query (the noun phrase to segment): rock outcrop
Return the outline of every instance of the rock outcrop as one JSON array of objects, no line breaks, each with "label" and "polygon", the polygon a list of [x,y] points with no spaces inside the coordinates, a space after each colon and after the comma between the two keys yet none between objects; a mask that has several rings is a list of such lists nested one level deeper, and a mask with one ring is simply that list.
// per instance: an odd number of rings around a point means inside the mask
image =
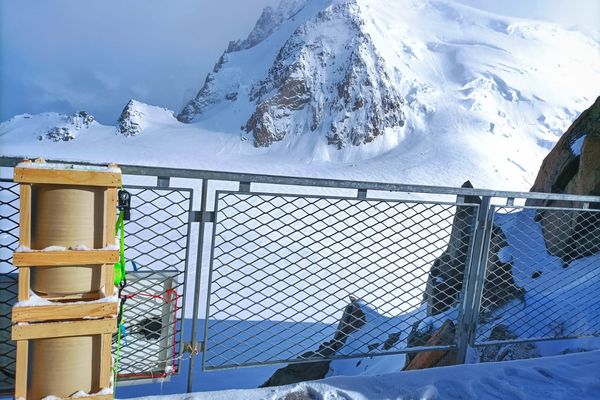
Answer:
[{"label": "rock outcrop", "polygon": [[[502,344],[491,345],[484,347],[479,351],[480,357],[480,362],[490,362],[514,360],[523,359],[536,358],[541,356],[535,344],[530,342],[524,343]],[[512,333],[506,325],[497,325],[492,330],[487,340],[491,342],[498,341],[507,341],[517,339],[517,336]]]},{"label": "rock outcrop", "polygon": [[143,112],[137,106],[137,102],[131,99],[126,105],[120,115],[117,122],[117,133],[123,135],[127,137],[140,135],[139,134],[143,131],[142,120],[144,116]]},{"label": "rock outcrop", "polygon": [[[362,327],[365,323],[365,316],[357,302],[357,299],[352,298],[350,303],[345,309],[332,340],[321,344],[317,351],[309,351],[303,354],[298,358],[303,360],[314,358],[320,359],[333,357],[336,353],[345,343],[349,335]],[[329,370],[330,361],[318,361],[314,362],[297,364],[291,364],[285,367],[278,369],[261,387],[277,386],[295,383],[310,380],[323,379]]]},{"label": "rock outcrop", "polygon": [[[436,315],[448,310],[459,302],[467,268],[469,250],[474,232],[478,208],[465,205],[459,205],[455,215],[448,245],[443,254],[435,260],[429,274],[423,301],[427,304],[428,315]],[[508,244],[504,234],[498,226],[493,226],[487,258],[487,263],[482,302],[481,304],[484,310],[493,310],[516,298],[523,298],[525,292],[516,285],[512,275],[512,260],[504,260],[499,253]],[[464,204],[481,204],[481,199],[476,196],[465,196]],[[468,181],[461,186],[465,188],[472,188],[472,184]]]},{"label": "rock outcrop", "polygon": [[[581,114],[561,138],[544,161],[531,191],[539,192],[562,193],[585,195],[600,195],[600,96],[593,105]],[[540,210],[537,215],[542,227],[547,248],[551,254],[562,258],[566,265],[576,259],[600,252],[600,213],[596,212],[557,210]],[[529,200],[526,205],[556,207],[581,207],[581,204],[564,201],[551,201]],[[590,204],[591,209],[600,209],[600,204]]]},{"label": "rock outcrop", "polygon": [[[463,285],[464,275],[467,265],[469,248],[477,214],[477,208],[470,206],[458,206],[455,216],[448,245],[443,254],[435,260],[429,274],[424,297],[428,310],[428,315],[435,315],[447,310],[457,302]],[[480,204],[481,200],[476,196],[467,196],[464,202],[468,204]],[[469,180],[462,185],[463,188],[474,188]]]},{"label": "rock outcrop", "polygon": [[95,121],[94,116],[84,111],[79,111],[68,116],[64,117],[64,124],[59,125],[52,127],[42,135],[38,136],[39,141],[46,139],[56,142],[75,140],[78,131],[90,128]]}]

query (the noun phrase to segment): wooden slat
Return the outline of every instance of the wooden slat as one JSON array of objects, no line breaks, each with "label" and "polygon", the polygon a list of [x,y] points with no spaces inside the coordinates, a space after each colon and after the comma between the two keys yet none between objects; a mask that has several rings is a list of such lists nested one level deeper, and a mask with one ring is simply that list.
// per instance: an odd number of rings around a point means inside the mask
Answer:
[{"label": "wooden slat", "polygon": [[115,227],[117,216],[116,210],[117,204],[117,188],[110,188],[105,190],[104,195],[104,219],[103,246],[115,244]]},{"label": "wooden slat", "polygon": [[26,168],[16,167],[14,170],[14,175],[13,179],[15,182],[28,183],[60,184],[69,185],[95,186],[112,187],[121,187],[121,174],[116,172],[83,170],[66,170],[56,169]]},{"label": "wooden slat", "polygon": [[76,321],[60,322],[40,323],[24,325],[13,325],[12,330],[12,340],[19,340],[66,337],[110,333],[116,332],[116,319],[103,319],[99,320],[90,320]]},{"label": "wooden slat", "polygon": [[19,239],[20,245],[26,247],[30,247],[31,243],[31,197],[32,189],[30,184],[20,184],[20,200],[19,233]]},{"label": "wooden slat", "polygon": [[110,318],[117,315],[118,307],[117,302],[101,302],[103,303],[80,304],[62,304],[39,306],[13,307],[12,312],[12,323],[25,322],[35,322],[80,319],[85,317],[98,318]]},{"label": "wooden slat", "polygon": [[15,399],[22,398],[27,398],[27,386],[28,364],[28,342],[25,340],[19,340],[16,344],[16,363],[15,386]]},{"label": "wooden slat", "polygon": [[[82,399],[93,400],[114,400],[114,395],[110,394],[111,395],[93,395],[85,397]],[[72,397],[69,397],[65,398],[60,399],[62,400],[72,400],[76,399]],[[78,400],[82,400],[81,396],[80,398],[79,396]]]},{"label": "wooden slat", "polygon": [[18,282],[18,301],[24,301],[29,299],[30,295],[30,267],[23,267],[19,269]]},{"label": "wooden slat", "polygon": [[119,259],[119,250],[66,250],[64,251],[45,251],[13,252],[13,265],[18,267],[25,266],[58,266],[81,265],[115,264]]},{"label": "wooden slat", "polygon": [[106,264],[103,266],[104,272],[104,295],[107,297],[113,296],[115,294],[114,277],[114,264]]},{"label": "wooden slat", "polygon": [[106,388],[110,387],[111,378],[112,372],[112,334],[103,334],[101,341],[101,356],[100,375],[99,384],[101,388]]},{"label": "wooden slat", "polygon": [[[435,366],[450,350],[433,350],[431,351],[427,351],[419,352],[403,370],[414,370],[430,368]],[[426,343],[426,346],[430,346],[447,345],[452,343],[455,333],[455,326],[451,320],[446,320],[438,330],[431,337]]]},{"label": "wooden slat", "polygon": [[97,300],[103,297],[105,297],[103,293],[99,291],[94,292],[90,292],[77,294],[63,295],[59,296],[55,296],[47,295],[43,298],[50,301],[90,301]]}]

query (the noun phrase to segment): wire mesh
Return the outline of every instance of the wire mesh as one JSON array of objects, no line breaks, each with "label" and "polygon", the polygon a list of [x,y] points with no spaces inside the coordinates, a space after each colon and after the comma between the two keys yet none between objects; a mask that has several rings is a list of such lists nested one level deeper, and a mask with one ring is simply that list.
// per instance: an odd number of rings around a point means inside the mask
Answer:
[{"label": "wire mesh", "polygon": [[486,262],[480,268],[486,268],[485,280],[479,310],[475,340],[477,346],[490,343],[527,341],[595,336],[600,336],[600,315],[597,311],[600,307],[600,210],[550,207],[540,208],[510,206],[493,208],[493,230],[489,238]]},{"label": "wire mesh", "polygon": [[11,391],[14,385],[14,376],[16,364],[15,352],[16,348],[15,343],[11,341],[11,325],[12,307],[17,301],[18,288],[17,281],[17,270],[12,264],[12,254],[19,244],[19,185],[7,180],[0,180],[0,393],[5,393]]},{"label": "wire mesh", "polygon": [[[205,340],[204,369],[211,369],[284,362],[297,362],[404,352],[411,349],[411,331],[440,326],[447,318],[457,322],[459,315],[455,305],[462,296],[463,277],[470,250],[472,232],[478,205],[428,202],[411,202],[255,193],[217,192]],[[462,212],[463,223],[453,224],[458,211]],[[429,274],[433,264],[438,272],[433,280]],[[438,345],[448,347],[454,344],[452,340]]]},{"label": "wire mesh", "polygon": [[[128,263],[128,284],[121,296],[126,298],[124,315],[126,330],[126,339],[121,342],[119,378],[132,379],[164,377],[178,371],[183,312],[180,303],[185,285],[190,229],[190,215],[192,203],[192,190],[184,188],[165,188],[130,186],[125,188],[132,194],[131,213],[131,220],[126,222],[125,253]],[[113,351],[116,345],[116,334],[113,340]]]}]

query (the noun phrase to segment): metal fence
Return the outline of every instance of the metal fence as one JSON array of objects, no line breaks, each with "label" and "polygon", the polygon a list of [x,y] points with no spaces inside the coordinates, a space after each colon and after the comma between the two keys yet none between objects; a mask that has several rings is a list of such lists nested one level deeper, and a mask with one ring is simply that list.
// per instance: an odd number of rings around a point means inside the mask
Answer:
[{"label": "metal fence", "polygon": [[[121,373],[126,378],[159,377],[178,372],[184,348],[188,351],[190,373],[196,366],[197,351],[205,370],[280,363],[297,363],[451,348],[459,360],[464,360],[467,348],[537,340],[600,336],[600,313],[595,313],[600,296],[600,197],[498,191],[290,177],[122,165],[122,171],[133,195],[132,221],[127,224],[127,257],[137,264],[128,266],[131,283],[126,302],[126,317],[130,322]],[[0,246],[1,280],[13,296],[1,297],[0,334],[6,335],[10,328],[10,307],[16,298],[15,277],[9,258],[18,241],[17,220],[18,187],[9,181],[2,181],[0,212],[3,218]],[[14,347],[0,347],[3,371],[14,369]],[[454,334],[433,342],[430,336],[449,320]],[[0,164],[8,172],[20,159],[0,157]],[[191,318],[191,332],[182,332],[182,318]],[[565,298],[570,289],[580,292],[578,298]],[[188,391],[192,389],[193,372],[188,374]]]}]

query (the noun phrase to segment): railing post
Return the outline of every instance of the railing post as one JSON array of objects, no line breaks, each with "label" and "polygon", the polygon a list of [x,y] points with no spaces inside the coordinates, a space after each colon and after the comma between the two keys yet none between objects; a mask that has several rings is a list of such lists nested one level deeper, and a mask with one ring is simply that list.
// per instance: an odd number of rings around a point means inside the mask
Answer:
[{"label": "railing post", "polygon": [[463,365],[466,361],[467,351],[469,345],[474,337],[476,326],[475,320],[479,301],[477,301],[478,286],[478,282],[483,281],[485,276],[487,254],[485,254],[487,231],[492,229],[491,224],[487,224],[490,210],[491,197],[484,196],[478,210],[473,240],[470,261],[466,272],[464,281],[466,286],[461,307],[461,315],[457,329],[457,353],[456,362]]},{"label": "railing post", "polygon": [[[192,325],[191,340],[192,348],[196,348],[198,343],[197,338],[197,323],[199,308],[201,276],[202,267],[206,218],[206,214],[208,191],[208,180],[203,178],[202,183],[200,221],[196,264],[194,290],[193,314],[192,319]],[[195,355],[190,356],[187,381],[187,393],[191,393],[193,390],[193,372],[195,361]]]}]

